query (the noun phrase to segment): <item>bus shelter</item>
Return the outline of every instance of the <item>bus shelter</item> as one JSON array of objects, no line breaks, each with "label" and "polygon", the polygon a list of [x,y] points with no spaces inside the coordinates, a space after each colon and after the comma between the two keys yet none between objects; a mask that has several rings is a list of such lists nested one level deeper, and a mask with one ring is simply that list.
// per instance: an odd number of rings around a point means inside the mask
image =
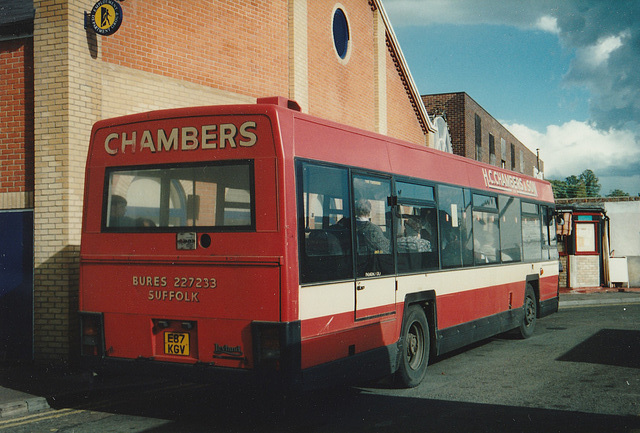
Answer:
[{"label": "bus shelter", "polygon": [[573,289],[598,287],[610,285],[610,264],[609,219],[603,206],[588,206],[577,204],[569,204],[556,207],[559,222],[557,227],[558,245],[561,267],[559,282],[561,288]]}]

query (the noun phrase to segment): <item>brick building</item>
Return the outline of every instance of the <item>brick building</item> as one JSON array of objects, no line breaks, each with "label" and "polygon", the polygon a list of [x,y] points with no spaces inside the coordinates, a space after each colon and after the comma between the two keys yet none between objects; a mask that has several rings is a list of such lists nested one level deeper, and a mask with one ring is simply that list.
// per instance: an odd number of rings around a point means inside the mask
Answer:
[{"label": "brick building", "polygon": [[[12,246],[3,241],[0,304],[22,316],[33,317],[34,330],[6,320],[0,324],[0,356],[17,356],[12,343],[20,340],[24,350],[39,360],[66,360],[75,354],[79,248],[85,160],[91,125],[100,119],[150,110],[188,106],[254,102],[259,97],[279,95],[298,101],[304,112],[427,146],[433,129],[379,0],[274,0],[263,2],[228,0],[209,2],[186,0],[182,2],[130,0],[121,3],[124,20],[117,33],[104,37],[84,28],[84,14],[94,6],[96,0],[0,0],[0,214],[3,240],[15,233]],[[333,19],[343,17],[342,33],[334,29]],[[8,277],[18,268],[21,275],[18,282]],[[17,309],[7,299],[17,298]]]},{"label": "brick building", "polygon": [[8,350],[18,358],[27,358],[31,356],[32,327],[31,304],[33,300],[33,219],[34,165],[34,113],[33,37],[33,7],[18,1],[7,5],[0,3],[0,292],[0,356]]},{"label": "brick building", "polygon": [[422,99],[428,112],[433,115],[442,115],[446,118],[451,138],[453,153],[531,176],[542,177],[543,169],[543,162],[501,124],[465,92],[422,95]]}]

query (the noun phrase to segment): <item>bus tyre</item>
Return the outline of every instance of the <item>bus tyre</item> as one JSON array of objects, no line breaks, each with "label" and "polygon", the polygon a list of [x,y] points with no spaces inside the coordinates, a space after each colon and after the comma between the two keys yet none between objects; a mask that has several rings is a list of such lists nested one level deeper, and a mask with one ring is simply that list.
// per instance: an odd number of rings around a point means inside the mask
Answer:
[{"label": "bus tyre", "polygon": [[396,374],[396,379],[401,386],[410,388],[419,385],[425,376],[428,363],[430,348],[429,328],[423,308],[418,305],[411,305],[407,311],[403,323],[401,356],[399,368]]},{"label": "bus tyre", "polygon": [[528,283],[525,290],[525,295],[523,309],[523,318],[519,328],[521,337],[524,339],[531,337],[533,335],[535,327],[537,315],[537,304],[535,294],[533,289]]}]

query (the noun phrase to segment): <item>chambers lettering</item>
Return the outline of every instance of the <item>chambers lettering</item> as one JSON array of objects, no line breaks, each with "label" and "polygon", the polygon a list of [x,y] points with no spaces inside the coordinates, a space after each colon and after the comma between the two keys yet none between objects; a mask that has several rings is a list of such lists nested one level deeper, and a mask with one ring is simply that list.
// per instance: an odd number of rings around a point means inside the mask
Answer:
[{"label": "chambers lettering", "polygon": [[533,196],[537,196],[537,189],[534,181],[525,179],[518,176],[495,170],[487,169],[482,168],[482,172],[484,183],[487,187],[504,191],[518,193]]},{"label": "chambers lettering", "polygon": [[252,147],[257,143],[256,122],[247,120],[238,127],[232,123],[205,125],[198,128],[190,126],[177,127],[170,130],[163,129],[125,132],[113,132],[106,137],[104,144],[105,151],[110,155],[143,152],[155,153],[163,152],[226,149],[234,149],[240,147]]}]

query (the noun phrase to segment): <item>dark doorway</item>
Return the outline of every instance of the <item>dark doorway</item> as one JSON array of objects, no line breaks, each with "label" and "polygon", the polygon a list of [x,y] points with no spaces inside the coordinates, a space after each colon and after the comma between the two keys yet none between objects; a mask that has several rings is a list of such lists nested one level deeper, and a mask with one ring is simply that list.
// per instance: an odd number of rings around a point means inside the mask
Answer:
[{"label": "dark doorway", "polygon": [[28,360],[32,359],[33,311],[33,211],[0,212],[0,359],[15,359]]}]

